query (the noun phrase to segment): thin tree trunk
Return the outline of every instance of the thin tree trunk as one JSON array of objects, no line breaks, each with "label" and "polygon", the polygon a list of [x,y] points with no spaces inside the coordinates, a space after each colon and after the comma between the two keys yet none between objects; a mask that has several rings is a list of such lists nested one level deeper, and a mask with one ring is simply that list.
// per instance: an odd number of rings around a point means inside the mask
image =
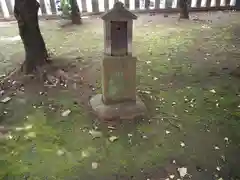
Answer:
[{"label": "thin tree trunk", "polygon": [[180,0],[179,7],[180,5],[180,19],[189,19],[188,4],[187,0]]},{"label": "thin tree trunk", "polygon": [[76,1],[77,0],[70,0],[71,10],[71,19],[73,24],[79,24],[83,23],[81,21],[81,16],[78,5]]},{"label": "thin tree trunk", "polygon": [[44,40],[41,34],[38,21],[38,11],[40,6],[38,2],[35,0],[15,0],[14,13],[15,17],[17,20],[19,29],[19,33],[21,37],[25,50],[25,56],[24,69],[26,73],[31,73],[38,69],[36,68],[46,63],[48,58],[48,55]]}]

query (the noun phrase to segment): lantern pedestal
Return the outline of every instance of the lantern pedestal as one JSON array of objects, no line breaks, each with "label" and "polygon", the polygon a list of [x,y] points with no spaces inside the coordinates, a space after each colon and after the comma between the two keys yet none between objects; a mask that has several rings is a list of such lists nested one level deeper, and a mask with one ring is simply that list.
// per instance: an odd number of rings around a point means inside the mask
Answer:
[{"label": "lantern pedestal", "polygon": [[92,108],[95,112],[99,119],[104,120],[110,121],[113,120],[132,120],[139,117],[143,117],[146,113],[146,109],[145,105],[141,100],[140,98],[136,97],[136,101],[126,101],[119,103],[106,105],[103,101],[103,96],[102,94],[98,94],[91,98],[90,103],[90,104]]},{"label": "lantern pedestal", "polygon": [[105,55],[101,65],[102,77],[102,86],[103,100],[105,104],[109,104],[121,102],[126,101],[135,101],[136,99],[136,63],[137,59],[136,57],[128,56],[111,56]]},{"label": "lantern pedestal", "polygon": [[136,96],[136,64],[137,58],[130,55],[128,56],[111,56],[105,55],[101,65],[102,77],[102,93],[104,94],[99,94],[95,96],[90,100],[90,104],[92,108],[95,112],[99,119],[107,120],[118,119],[129,120],[134,119],[137,117],[144,116],[146,113],[146,108],[144,104],[141,99]]}]

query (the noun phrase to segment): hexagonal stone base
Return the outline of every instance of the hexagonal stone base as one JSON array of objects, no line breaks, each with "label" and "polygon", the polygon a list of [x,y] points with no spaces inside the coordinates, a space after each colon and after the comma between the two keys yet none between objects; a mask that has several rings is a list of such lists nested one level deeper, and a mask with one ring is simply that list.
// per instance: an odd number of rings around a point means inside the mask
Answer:
[{"label": "hexagonal stone base", "polygon": [[94,111],[99,118],[99,119],[104,120],[116,120],[114,119],[121,120],[132,120],[136,118],[137,117],[141,117],[146,115],[147,111],[145,104],[143,103],[139,97],[136,97],[136,102],[132,101],[128,102],[124,102],[120,103],[107,105],[103,103],[102,98],[102,94],[99,94],[91,98],[90,103],[91,106]]}]

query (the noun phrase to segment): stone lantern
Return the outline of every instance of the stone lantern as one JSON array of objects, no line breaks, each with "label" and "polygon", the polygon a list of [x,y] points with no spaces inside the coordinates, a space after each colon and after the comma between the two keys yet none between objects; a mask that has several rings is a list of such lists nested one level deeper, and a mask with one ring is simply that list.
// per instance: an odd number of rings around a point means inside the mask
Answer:
[{"label": "stone lantern", "polygon": [[102,94],[99,94],[91,98],[90,104],[100,119],[110,120],[115,119],[133,119],[136,117],[145,115],[146,111],[146,108],[143,102],[136,95],[136,64],[137,58],[132,56],[132,36],[133,20],[138,18],[137,16],[131,13],[131,12],[124,8],[124,4],[120,2],[116,2],[113,8],[108,12],[103,15],[102,18],[104,21],[104,57],[102,61]]}]

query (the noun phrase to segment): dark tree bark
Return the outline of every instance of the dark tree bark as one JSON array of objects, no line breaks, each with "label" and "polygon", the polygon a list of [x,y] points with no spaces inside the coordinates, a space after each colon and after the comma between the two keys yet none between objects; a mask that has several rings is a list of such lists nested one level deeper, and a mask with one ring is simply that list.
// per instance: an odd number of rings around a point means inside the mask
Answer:
[{"label": "dark tree bark", "polygon": [[38,11],[40,6],[38,2],[35,0],[15,0],[14,13],[15,17],[17,20],[19,29],[19,33],[21,37],[24,46],[25,52],[25,61],[23,66],[24,70],[27,74],[32,73],[38,69],[36,68],[48,62],[48,55],[44,40],[41,34],[39,26],[38,17]]},{"label": "dark tree bark", "polygon": [[79,24],[83,23],[81,21],[81,16],[79,8],[76,0],[70,0],[71,12],[71,19],[73,24]]},{"label": "dark tree bark", "polygon": [[180,10],[180,19],[189,19],[188,3],[188,0],[180,0],[179,4]]}]

